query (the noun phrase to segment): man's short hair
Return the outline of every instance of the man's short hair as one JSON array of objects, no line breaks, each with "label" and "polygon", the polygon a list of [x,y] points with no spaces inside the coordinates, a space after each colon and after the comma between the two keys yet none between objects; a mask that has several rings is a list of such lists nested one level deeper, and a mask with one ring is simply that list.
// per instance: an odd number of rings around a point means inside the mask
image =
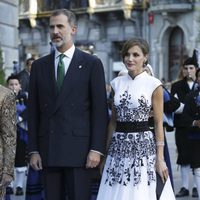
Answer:
[{"label": "man's short hair", "polygon": [[19,76],[16,74],[12,74],[7,78],[6,83],[7,81],[7,85],[11,79],[12,80],[15,79],[19,81],[20,84],[21,82]]},{"label": "man's short hair", "polygon": [[30,61],[31,62],[36,61],[34,60],[36,59],[32,57],[26,60],[26,65],[28,65]]}]

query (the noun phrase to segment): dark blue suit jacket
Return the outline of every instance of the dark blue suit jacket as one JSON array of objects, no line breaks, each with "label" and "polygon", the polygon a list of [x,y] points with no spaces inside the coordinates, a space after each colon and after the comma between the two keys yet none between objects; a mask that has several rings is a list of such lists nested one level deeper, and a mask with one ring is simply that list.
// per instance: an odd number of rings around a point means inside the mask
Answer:
[{"label": "dark blue suit jacket", "polygon": [[92,149],[104,153],[105,149],[105,142],[108,116],[107,111],[107,107],[104,72],[102,63],[98,58],[76,49],[70,65],[66,74],[60,93],[58,93],[55,77],[54,57],[54,53],[41,58],[33,62],[29,87],[29,152],[38,151],[42,158],[43,166],[57,166],[80,167],[85,166],[88,152]]}]

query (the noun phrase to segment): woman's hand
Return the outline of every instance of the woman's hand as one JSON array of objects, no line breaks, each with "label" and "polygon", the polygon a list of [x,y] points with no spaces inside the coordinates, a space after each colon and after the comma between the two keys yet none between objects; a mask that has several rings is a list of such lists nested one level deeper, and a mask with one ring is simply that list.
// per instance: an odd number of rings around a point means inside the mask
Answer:
[{"label": "woman's hand", "polygon": [[13,177],[12,176],[7,174],[3,174],[2,177],[2,179],[0,183],[0,187],[7,187],[13,179]]},{"label": "woman's hand", "polygon": [[161,160],[157,159],[156,162],[156,170],[157,172],[160,176],[163,182],[164,184],[167,179],[169,174],[168,173],[168,169],[164,160]]}]

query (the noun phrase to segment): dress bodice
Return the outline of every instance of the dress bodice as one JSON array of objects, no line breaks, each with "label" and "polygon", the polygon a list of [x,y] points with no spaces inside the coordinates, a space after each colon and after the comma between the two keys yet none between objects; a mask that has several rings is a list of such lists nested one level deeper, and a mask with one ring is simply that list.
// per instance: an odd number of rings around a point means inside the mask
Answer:
[{"label": "dress bodice", "polygon": [[152,105],[152,95],[155,89],[162,84],[161,81],[153,77],[148,75],[146,72],[142,72],[141,74],[137,75],[133,80],[128,73],[127,75],[118,77],[111,81],[111,85],[115,93],[114,98],[114,106],[116,110],[116,120],[120,122],[137,122],[148,121]]}]

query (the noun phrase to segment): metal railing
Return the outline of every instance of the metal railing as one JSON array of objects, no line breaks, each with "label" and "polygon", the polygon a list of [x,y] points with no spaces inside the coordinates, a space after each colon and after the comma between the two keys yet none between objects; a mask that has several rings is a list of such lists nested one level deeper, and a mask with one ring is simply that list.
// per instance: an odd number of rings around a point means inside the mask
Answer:
[{"label": "metal railing", "polygon": [[194,1],[192,0],[150,0],[150,4],[152,5],[165,4],[183,4],[184,2],[184,4],[188,3],[192,3]]}]

